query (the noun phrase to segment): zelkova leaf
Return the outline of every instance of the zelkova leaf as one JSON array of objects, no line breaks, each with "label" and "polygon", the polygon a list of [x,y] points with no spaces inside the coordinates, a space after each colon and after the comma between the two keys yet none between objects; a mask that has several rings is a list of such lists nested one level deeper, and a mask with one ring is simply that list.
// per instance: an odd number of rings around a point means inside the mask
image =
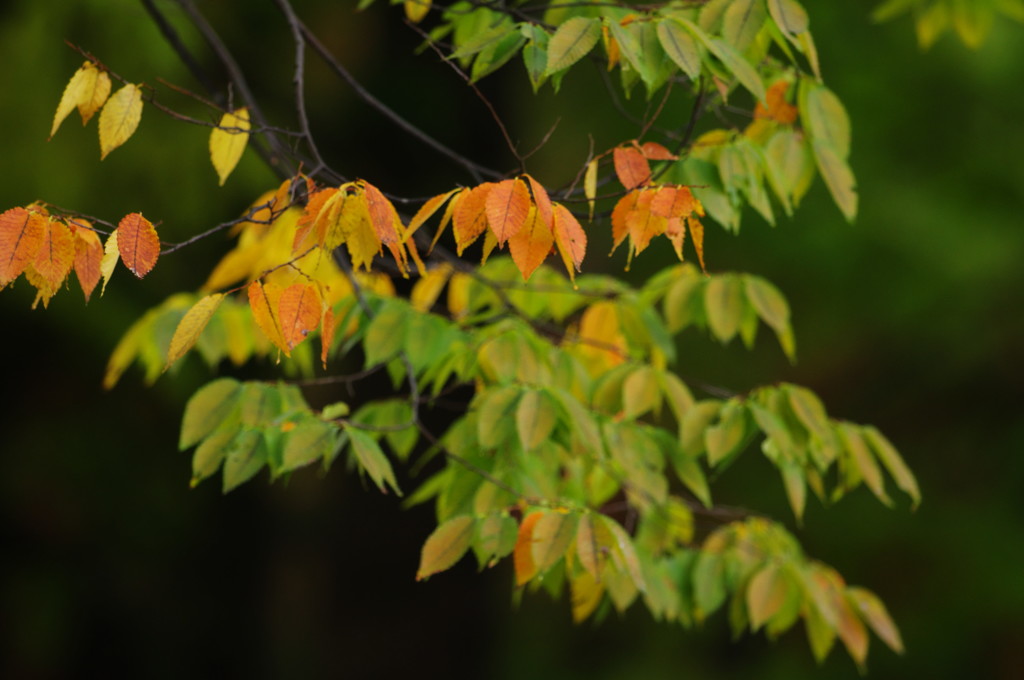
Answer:
[{"label": "zelkova leaf", "polygon": [[522,229],[527,220],[531,203],[530,195],[525,183],[518,178],[503,181],[496,184],[487,195],[485,205],[486,216],[491,232],[495,235],[499,247]]},{"label": "zelkova leaf", "polygon": [[461,515],[452,518],[437,527],[427,539],[422,548],[420,561],[416,576],[416,580],[422,580],[436,573],[449,569],[463,557],[470,547],[476,521],[471,515]]},{"label": "zelkova leaf", "polygon": [[105,158],[110,152],[121,145],[130,138],[137,128],[140,121],[143,106],[141,89],[138,85],[129,84],[122,87],[108,99],[101,112],[99,122],[99,136],[101,151],[101,160]]},{"label": "zelkova leaf", "polygon": [[36,257],[45,239],[48,218],[24,208],[11,208],[0,215],[0,286],[5,285],[19,276]]},{"label": "zelkova leaf", "polygon": [[450,198],[460,189],[454,189],[450,191],[433,197],[426,201],[411,219],[407,228],[407,233],[410,237]]},{"label": "zelkova leaf", "polygon": [[847,596],[868,626],[894,651],[903,654],[904,648],[900,633],[881,600],[868,590],[858,587],[850,587],[845,590]]},{"label": "zelkova leaf", "polygon": [[404,5],[404,9],[407,19],[413,23],[418,23],[423,20],[430,11],[432,4],[432,0],[405,0]]},{"label": "zelkova leaf", "polygon": [[678,22],[669,17],[658,22],[656,29],[659,41],[668,56],[691,80],[695,80],[699,77],[701,70],[701,53],[698,45],[690,33],[685,30]]},{"label": "zelkova leaf", "polygon": [[613,152],[614,167],[619,180],[626,190],[630,190],[647,183],[651,176],[651,170],[647,159],[640,150],[633,146],[621,146],[615,148]]},{"label": "zelkova leaf", "polygon": [[758,571],[750,580],[746,592],[746,602],[752,630],[757,630],[779,612],[786,600],[790,585],[781,569],[775,564],[769,563]]},{"label": "zelkova leaf", "polygon": [[398,485],[390,462],[378,443],[375,439],[365,432],[354,427],[348,427],[346,431],[351,441],[353,452],[360,465],[370,477],[382,493],[387,493],[386,485],[391,487],[399,497],[402,493]]},{"label": "zelkova leaf", "polygon": [[524,176],[528,184],[529,191],[532,197],[533,203],[538,213],[539,217],[549,229],[552,229],[553,215],[553,204],[548,193],[545,188],[530,175],[526,174]]},{"label": "zelkova leaf", "polygon": [[381,243],[387,245],[398,241],[402,225],[396,210],[391,202],[374,186],[363,180],[362,184],[371,223],[376,234]]},{"label": "zelkova leaf", "polygon": [[55,292],[70,272],[74,264],[75,246],[74,236],[68,226],[51,218],[45,221],[44,237],[39,249],[31,265],[32,269],[44,280],[51,291]]},{"label": "zelkova leaf", "polygon": [[86,226],[79,226],[79,224],[89,224],[82,220],[77,220],[78,224],[72,224],[75,240],[75,257],[73,267],[87,303],[101,276],[101,263],[104,251],[103,245],[96,232]]},{"label": "zelkova leaf", "polygon": [[183,451],[206,437],[225,421],[238,406],[238,398],[241,393],[241,384],[232,378],[220,378],[205,385],[192,396],[186,405],[183,417],[179,443],[179,449]]},{"label": "zelkova leaf", "polygon": [[276,311],[281,291],[271,284],[264,285],[258,280],[251,283],[247,289],[248,299],[254,320],[256,324],[267,338],[286,355],[290,355],[290,348],[284,340],[280,321]]},{"label": "zelkova leaf", "polygon": [[915,508],[920,504],[921,500],[920,490],[915,477],[894,446],[877,428],[869,426],[862,429],[863,433],[876,455],[893,478],[899,488],[908,494],[911,498]]},{"label": "zelkova leaf", "polygon": [[175,330],[169,346],[165,370],[190,350],[197,341],[223,300],[225,295],[218,293],[204,297],[191,307],[182,318]]},{"label": "zelkova leaf", "polygon": [[598,159],[595,158],[587,164],[584,177],[584,193],[588,202],[589,216],[592,221],[594,213],[597,189],[598,171]]},{"label": "zelkova leaf", "polygon": [[322,316],[322,298],[316,285],[301,283],[293,284],[282,291],[277,306],[282,336],[287,346],[289,351],[302,342],[313,331],[318,327]]},{"label": "zelkova leaf", "polygon": [[783,33],[792,38],[808,30],[809,24],[807,13],[797,0],[767,0],[767,6],[772,18]]},{"label": "zelkova leaf", "polygon": [[97,69],[95,78],[84,91],[83,96],[78,102],[77,107],[84,125],[101,109],[109,97],[112,87],[111,79],[107,72]]},{"label": "zelkova leaf", "polygon": [[510,255],[523,277],[524,281],[528,280],[533,273],[544,261],[550,252],[554,243],[554,237],[548,223],[541,218],[540,211],[536,208],[530,207],[526,221],[522,228],[512,237],[508,241]]},{"label": "zelkova leaf", "polygon": [[592,50],[599,40],[601,35],[601,24],[599,19],[589,17],[573,17],[561,24],[552,36],[547,47],[548,57],[546,73],[551,74],[568,68],[579,60]]},{"label": "zelkova leaf", "polygon": [[496,184],[492,183],[484,183],[459,194],[453,200],[452,221],[457,250],[459,255],[483,233],[487,226],[487,213],[486,208],[488,196]]},{"label": "zelkova leaf", "polygon": [[290,471],[314,463],[318,460],[328,461],[337,449],[339,432],[336,426],[319,420],[310,419],[301,421],[291,429],[285,433],[280,467],[275,473]]},{"label": "zelkova leaf", "polygon": [[[87,101],[91,98],[91,94],[95,87],[98,70],[93,63],[87,61],[74,73],[65,88],[55,113],[50,132],[49,139],[53,137],[66,117],[82,103]],[[88,120],[83,113],[83,120]],[[109,77],[107,81],[109,87]]]},{"label": "zelkova leaf", "polygon": [[516,586],[522,586],[532,579],[539,571],[533,558],[532,546],[533,542],[533,531],[536,524],[543,516],[543,512],[535,511],[525,516],[520,524],[513,555],[513,560],[516,582]]},{"label": "zelkova leaf", "polygon": [[160,239],[153,225],[139,213],[131,213],[120,220],[116,230],[117,244],[121,260],[138,278],[142,278],[152,270],[156,263],[160,253]]},{"label": "zelkova leaf", "polygon": [[250,126],[249,112],[245,106],[230,113],[224,113],[217,127],[212,130],[209,140],[209,149],[211,161],[219,177],[219,184],[222,186],[241,158],[248,141]]},{"label": "zelkova leaf", "polygon": [[819,169],[833,198],[847,220],[852,222],[856,215],[858,207],[858,195],[856,189],[856,180],[848,164],[826,140],[814,139],[812,146],[813,152]]},{"label": "zelkova leaf", "polygon": [[529,451],[534,449],[547,439],[556,424],[556,410],[550,399],[541,392],[534,390],[528,390],[522,396],[516,409],[516,423],[518,434],[524,450]]},{"label": "zelkova leaf", "polygon": [[531,553],[538,572],[544,572],[552,566],[565,555],[575,537],[579,518],[578,515],[562,512],[556,511],[544,513],[533,527]]},{"label": "zelkova leaf", "polygon": [[109,235],[104,245],[104,250],[103,255],[100,261],[100,272],[103,284],[101,291],[102,296],[120,258],[117,234],[116,230]]},{"label": "zelkova leaf", "polygon": [[716,337],[724,343],[729,342],[738,332],[744,304],[743,285],[741,280],[736,276],[727,274],[711,278],[705,288],[705,306],[709,326]]},{"label": "zelkova leaf", "polygon": [[571,280],[575,280],[575,272],[579,272],[587,247],[587,237],[581,225],[567,208],[560,204],[555,204],[553,215],[553,228],[555,243]]},{"label": "zelkova leaf", "polygon": [[743,52],[751,45],[764,25],[768,15],[763,0],[734,0],[726,10],[723,16],[722,34],[724,39],[738,51]]}]

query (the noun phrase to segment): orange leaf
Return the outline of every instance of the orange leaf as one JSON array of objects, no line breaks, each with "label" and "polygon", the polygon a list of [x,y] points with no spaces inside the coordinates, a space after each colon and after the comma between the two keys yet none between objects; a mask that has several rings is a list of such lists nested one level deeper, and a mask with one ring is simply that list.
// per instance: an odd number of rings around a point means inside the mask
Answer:
[{"label": "orange leaf", "polygon": [[673,245],[674,250],[680,261],[684,261],[683,250],[685,239],[685,228],[682,218],[667,218],[666,235]]},{"label": "orange leaf", "polygon": [[321,323],[321,359],[323,367],[326,371],[329,351],[332,344],[336,328],[336,322],[332,308],[328,306],[324,311]]},{"label": "orange leaf", "polygon": [[460,189],[455,189],[448,192],[432,197],[426,201],[412,218],[409,223],[407,230],[407,234],[411,237],[419,228],[428,219],[438,210],[443,203]]},{"label": "orange leaf", "polygon": [[56,291],[69,273],[74,263],[75,255],[75,239],[71,231],[65,223],[48,218],[44,232],[44,237],[39,250],[32,263],[36,273],[48,284],[51,290]]},{"label": "orange leaf", "polygon": [[527,178],[534,203],[538,211],[539,216],[550,229],[553,222],[553,208],[551,200],[547,192],[541,184],[536,181],[533,177],[528,174],[524,176]]},{"label": "orange leaf", "polygon": [[695,249],[697,253],[699,262],[702,270],[706,273],[703,244],[704,236],[704,228],[701,222],[694,217],[687,217],[686,223],[691,234]]},{"label": "orange leaf", "polygon": [[500,247],[513,236],[525,225],[528,216],[531,200],[525,183],[519,179],[512,179],[499,182],[487,195],[485,207],[488,223]]},{"label": "orange leaf", "polygon": [[667,226],[667,219],[653,214],[651,210],[651,204],[657,190],[641,190],[639,194],[635,207],[626,217],[626,222],[629,232],[632,247],[635,253],[640,253],[648,246],[651,239],[664,232]]},{"label": "orange leaf", "polygon": [[362,182],[371,223],[379,240],[383,244],[396,243],[399,239],[399,233],[402,229],[401,221],[392,203],[375,187],[367,182]]},{"label": "orange leaf", "polygon": [[528,280],[531,275],[543,262],[550,252],[554,242],[554,237],[551,230],[541,217],[539,210],[531,207],[525,225],[513,236],[508,241],[509,249],[512,259],[523,276],[524,280]]},{"label": "orange leaf", "polygon": [[122,261],[138,278],[142,278],[152,270],[160,254],[160,241],[154,226],[139,213],[132,213],[121,219],[116,230],[118,247]]},{"label": "orange leaf", "polygon": [[613,244],[612,253],[625,239],[629,232],[627,221],[627,217],[636,207],[640,192],[632,191],[621,198],[613,209],[611,220],[613,236]]},{"label": "orange leaf", "polygon": [[579,271],[584,257],[587,245],[587,237],[582,227],[569,210],[560,204],[555,204],[554,209],[553,231],[557,247],[570,278],[574,280],[574,270]]},{"label": "orange leaf", "polygon": [[620,182],[628,191],[649,182],[651,174],[649,163],[641,151],[633,146],[622,146],[614,148],[613,157],[615,170]]},{"label": "orange leaf", "polygon": [[517,586],[522,586],[535,576],[538,570],[532,556],[533,530],[534,526],[543,516],[542,512],[537,511],[526,516],[520,525],[513,553],[513,560]]},{"label": "orange leaf", "polygon": [[72,225],[75,237],[75,250],[74,269],[87,303],[92,292],[99,281],[101,276],[100,265],[104,252],[103,246],[96,232],[86,226],[78,225],[89,225],[87,221],[79,219]]},{"label": "orange leaf", "polygon": [[678,156],[670,152],[667,148],[660,144],[653,142],[645,142],[641,147],[641,152],[648,160],[663,161],[671,161],[678,160]]},{"label": "orange leaf", "polygon": [[278,304],[278,318],[280,319],[282,335],[290,351],[301,342],[318,327],[321,319],[322,303],[320,293],[315,285],[301,283],[295,283],[282,291]]},{"label": "orange leaf", "polygon": [[303,252],[314,244],[323,244],[326,234],[326,220],[320,219],[320,215],[328,200],[336,194],[339,189],[331,187],[323,189],[312,194],[296,224],[297,230],[293,245],[293,252]]},{"label": "orange leaf", "polygon": [[486,204],[489,194],[497,185],[488,182],[480,185],[458,195],[452,217],[454,234],[459,255],[483,233],[486,228],[487,220]]},{"label": "orange leaf", "polygon": [[696,200],[689,188],[684,186],[667,185],[658,189],[650,204],[650,212],[658,217],[673,218],[679,218],[686,217],[696,209]]},{"label": "orange leaf", "polygon": [[273,285],[263,286],[259,280],[252,282],[248,287],[248,297],[254,321],[267,338],[276,346],[287,355],[290,355],[290,349],[284,340],[279,320],[274,311],[280,297],[280,291]]},{"label": "orange leaf", "polygon": [[787,102],[785,96],[790,84],[786,80],[780,79],[773,83],[766,91],[766,106],[759,102],[755,105],[754,116],[755,120],[760,119],[774,120],[781,124],[787,125],[792,124],[796,121],[798,114],[797,108]]},{"label": "orange leaf", "polygon": [[42,245],[45,235],[47,218],[18,206],[0,214],[0,286],[5,285],[19,276],[30,262],[34,259]]}]

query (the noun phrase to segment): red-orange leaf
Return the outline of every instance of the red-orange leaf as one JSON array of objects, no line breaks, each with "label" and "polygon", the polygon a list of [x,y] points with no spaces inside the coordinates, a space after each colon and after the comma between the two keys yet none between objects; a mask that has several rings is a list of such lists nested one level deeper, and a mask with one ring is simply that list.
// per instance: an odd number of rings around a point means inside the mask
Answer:
[{"label": "red-orange leaf", "polygon": [[401,228],[401,222],[393,205],[377,188],[363,180],[363,186],[371,222],[379,240],[383,244],[396,243],[399,239],[399,232]]},{"label": "red-orange leaf", "polygon": [[453,228],[457,249],[459,255],[483,233],[486,228],[487,222],[486,204],[489,194],[496,185],[492,183],[485,183],[457,195],[452,217]]},{"label": "red-orange leaf", "polygon": [[87,303],[101,276],[100,265],[104,252],[104,247],[95,231],[89,228],[89,223],[84,220],[79,219],[72,225],[75,237],[75,250],[74,269]]},{"label": "red-orange leaf", "polygon": [[443,203],[460,189],[454,189],[450,191],[433,197],[426,201],[412,218],[408,224],[407,234],[411,236],[438,210]]},{"label": "red-orange leaf", "polygon": [[318,327],[321,319],[322,303],[320,294],[316,286],[303,283],[295,283],[282,291],[278,304],[278,317],[281,325],[282,335],[290,351],[300,343],[313,331]]},{"label": "red-orange leaf", "polygon": [[627,221],[627,217],[636,207],[640,192],[632,191],[621,198],[613,209],[611,220],[613,235],[613,244],[612,253],[624,241],[629,232]]},{"label": "red-orange leaf", "polygon": [[73,234],[65,223],[48,218],[44,232],[44,237],[39,250],[32,263],[34,270],[49,286],[51,290],[56,291],[69,273],[74,263],[75,255],[75,240]]},{"label": "red-orange leaf", "polygon": [[645,142],[641,147],[641,151],[646,158],[650,160],[661,161],[669,161],[678,160],[678,156],[670,152],[667,148],[660,144],[653,142]]},{"label": "red-orange leaf", "polygon": [[487,197],[485,208],[490,229],[497,239],[497,244],[501,246],[525,225],[531,203],[529,192],[524,182],[518,178],[500,182],[491,190]]},{"label": "red-orange leaf", "polygon": [[798,109],[786,101],[786,93],[790,85],[786,80],[780,79],[773,83],[766,91],[766,100],[767,106],[763,105],[760,101],[755,104],[754,119],[763,119],[774,120],[779,123],[787,125],[795,122],[798,114]]},{"label": "red-orange leaf", "polygon": [[586,251],[587,243],[587,238],[583,228],[567,208],[560,204],[555,204],[554,209],[553,230],[556,244],[570,278],[574,280],[574,270],[579,271]]},{"label": "red-orange leaf", "polygon": [[544,187],[531,176],[525,175],[528,181],[533,200],[539,215],[543,222],[551,228],[553,220],[553,206],[550,198]]},{"label": "red-orange leaf", "polygon": [[697,202],[689,188],[685,186],[667,185],[658,189],[651,203],[650,208],[652,214],[667,218],[681,218],[689,216],[696,208]]},{"label": "red-orange leaf", "polygon": [[297,221],[297,230],[293,242],[293,252],[303,252],[315,244],[324,244],[329,220],[321,219],[321,213],[327,201],[337,193],[338,188],[330,187],[311,194],[302,214]]},{"label": "red-orange leaf", "polygon": [[5,285],[19,276],[38,253],[45,237],[47,218],[18,206],[0,214],[0,286]]},{"label": "red-orange leaf", "polygon": [[648,161],[640,150],[632,146],[621,146],[615,148],[613,152],[614,167],[620,182],[628,190],[638,187],[649,181],[651,173]]},{"label": "red-orange leaf", "polygon": [[263,286],[259,280],[252,282],[248,287],[248,298],[252,312],[254,321],[268,339],[276,346],[287,355],[290,355],[290,349],[284,340],[279,319],[274,310],[277,308],[280,291],[272,286]]},{"label": "red-orange leaf", "polygon": [[336,329],[336,322],[332,308],[328,306],[324,311],[321,323],[321,358],[322,364],[325,370],[327,369],[327,362],[330,348],[333,343],[333,340]]},{"label": "red-orange leaf", "polygon": [[549,227],[541,218],[539,210],[531,208],[525,225],[513,236],[508,241],[509,249],[512,259],[523,276],[524,280],[528,280],[531,275],[543,262],[550,252],[554,242],[554,237]]},{"label": "red-orange leaf", "polygon": [[118,247],[122,261],[138,278],[142,278],[152,270],[160,254],[160,241],[154,226],[139,213],[132,213],[121,219],[116,230]]}]

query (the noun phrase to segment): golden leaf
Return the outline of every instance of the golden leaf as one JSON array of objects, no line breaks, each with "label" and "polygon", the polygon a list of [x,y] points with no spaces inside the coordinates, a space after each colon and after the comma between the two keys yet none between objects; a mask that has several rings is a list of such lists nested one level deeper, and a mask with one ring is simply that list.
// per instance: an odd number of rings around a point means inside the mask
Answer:
[{"label": "golden leaf", "polygon": [[224,113],[217,127],[212,130],[209,140],[209,149],[211,161],[219,177],[219,184],[222,186],[241,158],[248,141],[250,126],[249,112],[245,106],[230,113]]},{"label": "golden leaf", "polygon": [[101,112],[99,122],[99,136],[101,151],[101,160],[105,158],[110,152],[121,145],[130,138],[137,128],[140,121],[143,106],[141,89],[136,84],[127,84],[108,99]]},{"label": "golden leaf", "polygon": [[180,321],[174,332],[169,346],[165,370],[190,350],[194,345],[220,305],[224,298],[223,294],[218,293],[203,297],[187,311]]}]

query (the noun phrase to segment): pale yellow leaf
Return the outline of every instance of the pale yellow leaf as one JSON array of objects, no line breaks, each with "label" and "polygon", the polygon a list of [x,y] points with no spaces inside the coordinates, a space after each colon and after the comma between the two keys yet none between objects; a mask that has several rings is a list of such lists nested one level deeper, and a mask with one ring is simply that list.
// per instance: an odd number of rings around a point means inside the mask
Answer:
[{"label": "pale yellow leaf", "polygon": [[101,290],[101,297],[105,292],[106,286],[120,258],[117,235],[115,230],[108,238],[105,244],[104,253],[100,262],[100,271],[103,283]]},{"label": "pale yellow leaf", "polygon": [[104,106],[99,118],[99,136],[101,151],[101,160],[107,156],[110,152],[121,145],[130,138],[137,128],[141,118],[142,108],[142,92],[138,85],[130,84],[124,86],[111,96]]},{"label": "pale yellow leaf", "polygon": [[590,219],[592,220],[594,212],[596,196],[598,173],[598,159],[593,159],[586,167],[584,179],[584,189],[585,195],[588,201]]},{"label": "pale yellow leaf", "polygon": [[165,370],[191,349],[224,299],[224,294],[216,293],[202,298],[186,312],[176,328],[170,343]]},{"label": "pale yellow leaf", "polygon": [[219,178],[219,184],[222,186],[241,158],[248,141],[250,126],[250,121],[248,109],[243,106],[232,113],[224,113],[218,125],[211,133],[209,140],[209,148],[211,160]]},{"label": "pale yellow leaf", "polygon": [[97,70],[91,62],[85,62],[73,75],[67,84],[64,90],[54,116],[49,137],[52,138],[64,120],[88,95],[93,89],[96,79]]}]

